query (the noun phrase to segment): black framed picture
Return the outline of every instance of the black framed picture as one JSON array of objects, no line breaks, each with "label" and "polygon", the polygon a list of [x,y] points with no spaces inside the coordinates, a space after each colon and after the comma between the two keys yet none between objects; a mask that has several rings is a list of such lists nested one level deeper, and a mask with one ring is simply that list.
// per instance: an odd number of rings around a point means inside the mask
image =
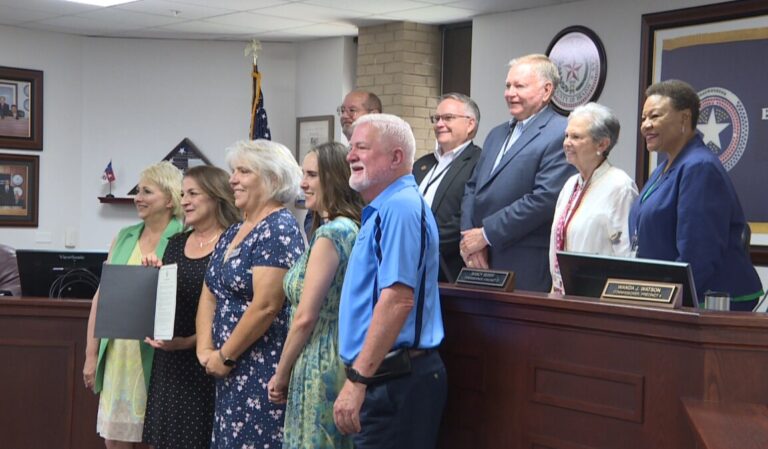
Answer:
[{"label": "black framed picture", "polygon": [[39,156],[33,156],[10,154],[0,154],[0,226],[37,227],[38,223],[39,160]]},{"label": "black framed picture", "polygon": [[6,67],[0,67],[0,148],[32,150],[43,150],[43,71],[30,70]]},{"label": "black framed picture", "polygon": [[583,26],[578,25],[568,27],[557,34],[548,47],[546,54],[558,67],[561,81],[552,98],[552,104],[555,110],[564,115],[568,115],[576,107],[598,99],[602,91],[606,79],[607,67],[606,53],[601,40],[592,30]]}]

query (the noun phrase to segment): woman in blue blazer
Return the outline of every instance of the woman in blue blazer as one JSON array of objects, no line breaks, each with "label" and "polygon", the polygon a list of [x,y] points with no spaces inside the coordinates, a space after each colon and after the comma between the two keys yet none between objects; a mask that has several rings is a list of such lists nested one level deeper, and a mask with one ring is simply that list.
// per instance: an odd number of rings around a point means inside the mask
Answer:
[{"label": "woman in blue blazer", "polygon": [[701,299],[707,291],[728,292],[731,297],[731,310],[752,310],[762,293],[761,283],[741,238],[747,223],[733,184],[718,158],[709,150],[696,130],[700,106],[698,95],[689,84],[676,80],[668,80],[651,85],[646,91],[646,99],[642,113],[640,129],[649,151],[664,153],[667,158],[654,171],[632,207],[630,214],[629,230],[637,257],[686,262],[691,264],[697,294]]}]

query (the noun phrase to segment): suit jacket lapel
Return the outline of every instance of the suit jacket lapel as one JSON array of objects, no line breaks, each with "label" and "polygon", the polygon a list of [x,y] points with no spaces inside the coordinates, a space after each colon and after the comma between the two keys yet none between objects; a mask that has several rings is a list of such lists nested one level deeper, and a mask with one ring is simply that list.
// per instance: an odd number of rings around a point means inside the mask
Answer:
[{"label": "suit jacket lapel", "polygon": [[420,161],[414,168],[413,172],[417,185],[420,185],[422,181],[431,168],[437,163],[436,159],[434,154],[430,154],[428,158],[424,158],[424,160]]},{"label": "suit jacket lapel", "polygon": [[545,107],[533,121],[527,124],[522,134],[503,157],[496,169],[491,172],[483,184],[478,189],[483,188],[493,180],[510,162],[516,156],[527,146],[541,134],[541,130],[547,125],[551,118],[553,113],[552,108]]},{"label": "suit jacket lapel", "polygon": [[456,160],[452,162],[450,167],[443,177],[436,191],[432,204],[433,211],[436,211],[445,196],[448,189],[452,184],[456,178],[455,174],[463,168],[472,159],[474,144],[470,143],[462,152]]}]

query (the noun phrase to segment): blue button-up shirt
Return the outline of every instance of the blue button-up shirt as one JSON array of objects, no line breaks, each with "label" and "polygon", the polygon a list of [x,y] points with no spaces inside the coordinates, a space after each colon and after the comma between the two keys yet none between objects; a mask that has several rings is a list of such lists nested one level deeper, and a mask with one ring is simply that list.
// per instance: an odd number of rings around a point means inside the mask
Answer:
[{"label": "blue button-up shirt", "polygon": [[[394,348],[413,347],[415,334],[417,302],[422,272],[419,263],[420,258],[422,198],[412,175],[408,174],[396,180],[377,196],[363,211],[362,224],[349,260],[342,291],[339,314],[339,340],[340,356],[345,363],[351,364],[360,353],[371,321],[374,306],[384,289],[399,283],[414,289],[414,306],[396,340]],[[425,275],[422,327],[419,348],[434,348],[440,344],[444,335],[437,280],[439,263],[439,233],[430,207],[425,206],[426,226]],[[376,217],[380,218],[381,239],[379,245],[382,256],[381,264],[376,260]]]}]

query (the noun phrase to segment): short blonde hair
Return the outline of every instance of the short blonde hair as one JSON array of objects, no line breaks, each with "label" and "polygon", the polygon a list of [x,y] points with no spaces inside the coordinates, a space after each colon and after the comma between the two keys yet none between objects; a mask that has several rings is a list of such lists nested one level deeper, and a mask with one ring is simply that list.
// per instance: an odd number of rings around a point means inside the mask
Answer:
[{"label": "short blonde hair", "polygon": [[271,197],[270,199],[284,204],[294,201],[299,193],[302,172],[291,151],[285,146],[279,143],[261,139],[250,141],[239,141],[227,150],[226,162],[233,170],[236,163],[242,163],[259,175],[264,183],[265,190]]},{"label": "short blonde hair", "polygon": [[139,180],[147,181],[156,185],[171,199],[173,206],[173,215],[177,218],[181,219],[183,215],[181,204],[182,181],[183,175],[181,171],[169,161],[161,161],[161,162],[148,166],[140,173]]}]

